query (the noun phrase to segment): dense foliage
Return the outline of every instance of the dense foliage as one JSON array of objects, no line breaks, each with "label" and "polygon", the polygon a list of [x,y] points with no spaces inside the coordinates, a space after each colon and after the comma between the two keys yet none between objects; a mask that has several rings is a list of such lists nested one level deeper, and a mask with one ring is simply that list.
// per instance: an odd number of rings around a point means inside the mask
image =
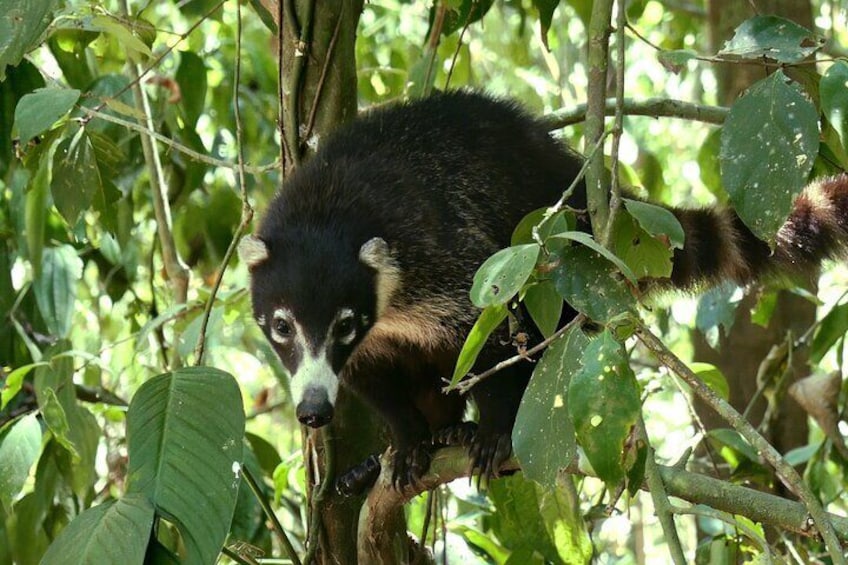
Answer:
[{"label": "dense foliage", "polygon": [[[224,546],[231,560],[305,554],[309,494],[297,428],[278,361],[249,316],[245,269],[231,254],[248,216],[242,195],[260,212],[281,181],[275,25],[267,7],[210,1],[146,3],[0,0],[0,563],[141,562],[147,559],[213,563]],[[574,230],[573,211],[561,207],[531,214],[516,230],[513,244],[480,267],[470,298],[482,312],[459,361],[452,386],[460,387],[486,335],[507,318],[509,302],[522,299],[550,345],[540,357],[512,438],[523,473],[492,482],[483,494],[458,483],[407,504],[408,527],[449,558],[504,563],[614,561],[667,558],[670,532],[659,528],[651,513],[696,515],[701,536],[696,540],[692,521],[677,521],[688,558],[767,559],[780,554],[801,561],[827,554],[828,542],[802,536],[808,512],[822,528],[812,503],[788,507],[738,490],[723,491],[727,504],[700,495],[703,482],[659,464],[689,457],[686,448],[708,443],[710,458],[698,456],[691,467],[764,488],[776,485],[762,447],[744,429],[698,429],[674,361],[691,357],[690,326],[716,341],[732,322],[742,289],[721,286],[699,301],[675,297],[673,312],[639,306],[638,279],[668,277],[673,249],[685,244],[675,219],[660,208],[624,198],[608,237],[591,238]],[[627,28],[614,35],[612,46],[625,42],[625,60],[612,65],[609,82],[624,81],[622,130],[614,180],[667,203],[718,201],[729,204],[758,236],[772,243],[796,196],[810,179],[848,167],[848,74],[834,2],[815,3],[817,31],[771,15],[751,15],[717,54],[708,47],[704,7],[652,0],[627,2]],[[360,107],[423,95],[435,88],[470,86],[518,99],[576,147],[581,147],[590,68],[586,53],[593,2],[586,0],[387,2],[367,2],[359,19],[356,55]],[[815,290],[792,288],[821,306],[821,314],[803,336],[787,336],[763,371],[761,393],[769,396],[794,349],[806,350],[812,362],[804,406],[815,422],[808,443],[784,456],[802,472],[812,496],[834,514],[846,512],[842,364],[848,318],[843,269],[833,269]],[[721,61],[760,64],[763,76],[729,108],[717,108],[713,66]],[[555,328],[564,300],[597,325],[590,337],[577,327]],[[715,397],[727,399],[727,383],[714,366],[690,364]],[[767,325],[776,289],[760,288],[754,318]],[[271,534],[260,501],[270,502],[279,521]],[[833,520],[838,537],[848,538],[845,521]],[[647,323],[671,349],[651,341]],[[773,515],[746,513],[760,505]],[[637,492],[646,481],[654,498]]]}]

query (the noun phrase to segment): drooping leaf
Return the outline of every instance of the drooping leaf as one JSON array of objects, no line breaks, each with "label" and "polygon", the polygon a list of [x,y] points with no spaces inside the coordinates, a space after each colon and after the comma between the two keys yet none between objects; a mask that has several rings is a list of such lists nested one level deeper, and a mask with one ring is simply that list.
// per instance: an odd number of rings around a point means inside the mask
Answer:
[{"label": "drooping leaf", "polygon": [[180,62],[175,77],[180,89],[180,106],[183,110],[188,128],[194,128],[199,117],[206,107],[205,103],[207,88],[207,70],[204,62],[197,54],[191,51],[180,51]]},{"label": "drooping leaf", "polygon": [[841,60],[831,65],[825,73],[820,82],[820,95],[822,112],[838,134],[842,142],[843,148],[848,149],[848,62]]},{"label": "drooping leaf", "polygon": [[551,562],[559,562],[557,551],[549,536],[540,512],[541,495],[542,489],[535,483],[524,478],[520,473],[493,481],[489,484],[489,494],[496,510],[492,517],[493,529],[504,545],[513,550],[526,548],[535,550]]},{"label": "drooping leaf", "polygon": [[62,245],[44,250],[41,266],[41,276],[35,279],[32,285],[38,307],[51,335],[60,338],[67,337],[70,331],[73,318],[77,284],[82,274],[82,263],[75,249],[69,245]]},{"label": "drooping leaf", "polygon": [[764,57],[784,63],[796,63],[803,60],[823,46],[824,39],[816,36],[812,32],[792,21],[777,16],[767,15],[750,18],[738,26],[733,36],[718,54],[724,56],[747,59],[760,59]]},{"label": "drooping leaf", "polygon": [[507,315],[507,307],[502,304],[486,307],[472,327],[460,352],[451,382],[449,386],[454,387],[471,369],[491,333],[503,322]]},{"label": "drooping leaf", "polygon": [[539,16],[540,29],[542,41],[546,49],[549,49],[547,36],[549,31],[554,13],[559,3],[559,0],[533,0],[534,7],[538,10]]},{"label": "drooping leaf", "polygon": [[593,546],[581,508],[580,499],[572,477],[562,473],[554,489],[542,489],[540,511],[545,527],[561,561],[567,564],[589,563],[593,556]]},{"label": "drooping leaf", "polygon": [[534,480],[547,489],[555,488],[558,470],[568,465],[574,456],[576,448],[574,427],[569,416],[567,403],[569,384],[572,377],[580,368],[583,352],[590,341],[579,327],[574,327],[552,342],[535,368],[529,384],[522,399],[513,429],[512,440],[515,453],[527,478]]},{"label": "drooping leaf", "polygon": [[639,279],[648,278],[667,278],[671,276],[673,265],[673,251],[667,236],[654,236],[643,228],[639,224],[628,211],[620,211],[615,218],[615,223],[610,245],[617,257],[621,258]]},{"label": "drooping leaf", "polygon": [[545,338],[551,336],[556,330],[560,319],[563,306],[562,300],[551,281],[546,280],[531,286],[526,290],[523,302],[533,320]]},{"label": "drooping leaf", "polygon": [[682,249],[685,241],[685,234],[679,221],[670,210],[657,205],[625,198],[623,200],[626,209],[637,221],[641,227],[653,236],[663,236],[668,239],[670,248]]},{"label": "drooping leaf", "polygon": [[722,130],[722,146],[720,155],[722,180],[735,210],[743,221],[760,239],[772,243],[778,230],[784,223],[790,212],[794,199],[804,187],[819,148],[818,114],[813,104],[796,84],[789,84],[786,77],[780,70],[757,83],[734,104]]},{"label": "drooping leaf", "polygon": [[450,35],[466,26],[470,25],[479,20],[487,13],[493,4],[495,0],[458,0],[456,9],[449,9],[445,15],[442,27],[442,34],[446,36]]},{"label": "drooping leaf", "polygon": [[34,47],[52,20],[52,14],[59,4],[58,0],[0,0],[0,81],[5,80],[5,67],[17,65],[28,51]]},{"label": "drooping leaf", "polygon": [[75,89],[43,88],[21,98],[15,109],[15,118],[14,127],[17,132],[21,144],[26,144],[36,136],[49,129],[58,120],[69,113],[79,99],[81,92]]},{"label": "drooping leaf", "polygon": [[561,264],[551,272],[551,277],[558,293],[576,310],[599,322],[603,322],[617,315],[635,309],[635,302],[632,292],[621,276],[620,270],[605,258],[587,247],[580,245],[564,248],[557,254]]},{"label": "drooping leaf", "polygon": [[572,378],[568,392],[568,406],[579,442],[598,477],[610,485],[619,484],[625,476],[624,457],[625,443],[638,419],[641,408],[639,387],[623,346],[606,330],[602,335],[590,342],[583,355],[583,367]]},{"label": "drooping leaf", "polygon": [[62,141],[57,147],[54,155],[51,191],[56,207],[71,227],[75,225],[81,212],[88,209],[97,194],[103,191],[101,180],[94,149],[89,138],[84,129],[80,129],[73,138]]},{"label": "drooping leaf", "polygon": [[696,326],[702,333],[708,342],[713,348],[717,347],[722,330],[726,336],[730,331],[735,321],[735,313],[742,296],[741,290],[735,284],[729,283],[714,288],[703,294],[699,300],[696,315]]},{"label": "drooping leaf", "polygon": [[837,305],[830,310],[822,320],[814,336],[810,351],[810,362],[814,364],[818,364],[831,348],[840,340],[845,338],[846,332],[848,332],[848,303],[843,303]]},{"label": "drooping leaf", "polygon": [[159,375],[144,383],[131,402],[127,415],[127,436],[129,456],[127,492],[145,494],[159,512],[177,525],[186,548],[186,563],[213,563],[225,539],[234,512],[240,478],[235,465],[242,462],[243,453],[244,413],[239,388],[231,375],[210,367],[190,367]]},{"label": "drooping leaf", "polygon": [[689,364],[690,369],[698,376],[700,380],[723,399],[729,402],[730,394],[729,385],[724,375],[718,368],[711,364],[700,362],[693,362]]},{"label": "drooping leaf", "polygon": [[73,563],[109,563],[129,565],[135,564],[140,565],[145,562],[145,555],[154,519],[154,507],[143,494],[129,494],[118,500],[107,502],[88,509],[74,519],[61,533],[51,545],[41,561],[45,565],[63,565]]},{"label": "drooping leaf", "polygon": [[25,483],[32,466],[38,458],[41,448],[42,430],[35,413],[31,413],[13,420],[0,429],[0,501],[7,512],[11,510],[12,501],[19,494]]},{"label": "drooping leaf", "polygon": [[541,249],[538,244],[532,243],[505,248],[499,251],[493,255],[482,264],[475,274],[470,294],[471,300],[474,305],[481,308],[508,302],[521,288],[527,280],[532,272]]}]

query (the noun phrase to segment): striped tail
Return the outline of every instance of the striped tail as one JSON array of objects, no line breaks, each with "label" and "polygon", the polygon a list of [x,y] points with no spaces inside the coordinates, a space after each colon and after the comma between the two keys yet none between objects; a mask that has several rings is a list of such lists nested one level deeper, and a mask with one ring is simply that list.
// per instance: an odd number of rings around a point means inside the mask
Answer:
[{"label": "striped tail", "polygon": [[795,201],[793,211],[777,234],[774,252],[748,229],[733,211],[719,208],[690,210],[672,209],[685,231],[685,241],[683,250],[675,250],[671,283],[674,287],[684,289],[714,284],[728,280],[744,285],[760,278],[770,276],[809,277],[817,273],[821,262],[827,258],[844,257],[848,244],[848,174],[820,179],[808,185]]}]

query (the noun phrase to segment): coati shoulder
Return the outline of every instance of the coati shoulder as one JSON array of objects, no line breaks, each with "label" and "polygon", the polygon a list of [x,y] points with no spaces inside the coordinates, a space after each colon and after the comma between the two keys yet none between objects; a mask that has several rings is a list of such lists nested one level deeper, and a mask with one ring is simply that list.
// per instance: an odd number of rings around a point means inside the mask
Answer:
[{"label": "coati shoulder", "polygon": [[[385,418],[392,434],[395,479],[400,483],[410,482],[427,469],[434,431],[461,424],[465,399],[455,394],[441,394],[443,380],[449,377],[464,339],[479,314],[467,298],[474,272],[489,255],[509,245],[513,228],[526,213],[554,203],[575,178],[582,163],[575,153],[549,136],[544,125],[512,103],[472,92],[451,92],[368,112],[337,131],[288,180],[268,208],[257,232],[243,241],[239,251],[251,270],[251,291],[255,317],[291,375],[292,395],[300,422],[317,428],[331,421],[339,383],[349,386]],[[675,252],[669,285],[687,289],[728,279],[744,284],[770,272],[809,272],[825,257],[840,252],[848,234],[848,178],[844,175],[813,183],[795,202],[795,209],[779,233],[774,253],[753,235],[732,211],[715,208],[695,210],[672,209],[685,231],[685,246]],[[510,432],[533,365],[514,364],[497,377],[481,382],[470,391],[479,409],[479,424],[468,445],[473,462],[484,473],[493,473],[511,452]],[[477,362],[484,369],[514,353],[513,345],[496,337],[487,342]],[[585,186],[579,184],[568,204],[576,209],[585,209]],[[576,315],[566,304],[561,323]]]}]

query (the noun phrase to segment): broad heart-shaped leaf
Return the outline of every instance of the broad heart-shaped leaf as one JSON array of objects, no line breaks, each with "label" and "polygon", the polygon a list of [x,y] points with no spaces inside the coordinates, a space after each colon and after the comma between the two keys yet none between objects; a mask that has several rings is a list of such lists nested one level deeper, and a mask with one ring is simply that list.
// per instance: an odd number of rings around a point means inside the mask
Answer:
[{"label": "broad heart-shaped leaf", "polygon": [[811,31],[789,20],[776,16],[755,16],[738,26],[733,36],[718,54],[735,58],[752,59],[760,59],[764,57],[785,63],[795,63],[801,61],[822,47],[824,43],[823,38],[816,37]]},{"label": "broad heart-shaped leaf", "polygon": [[581,367],[583,352],[589,341],[581,329],[575,326],[552,342],[536,366],[519,408],[512,434],[513,448],[526,477],[536,481],[547,489],[555,488],[558,470],[568,465],[574,456],[576,449],[574,428],[568,413],[567,397],[570,379]]},{"label": "broad heart-shaped leaf", "polygon": [[5,66],[14,66],[18,64],[26,53],[35,45],[52,20],[52,13],[59,5],[58,0],[0,0],[0,82],[5,79]]},{"label": "broad heart-shaped leaf", "polygon": [[669,246],[673,248],[682,249],[685,241],[685,234],[681,225],[677,218],[670,210],[653,204],[625,198],[624,203],[626,209],[642,228],[653,236],[665,236],[668,240]]},{"label": "broad heart-shaped leaf", "polygon": [[80,213],[88,208],[97,194],[103,190],[101,179],[93,146],[85,130],[81,128],[71,139],[65,139],[58,145],[54,154],[53,169],[51,187],[54,203],[61,214],[70,226],[74,226]]},{"label": "broad heart-shaped leaf", "polygon": [[825,73],[820,82],[820,92],[822,112],[837,132],[845,149],[848,150],[848,62],[841,60],[835,62]]},{"label": "broad heart-shaped leaf", "polygon": [[80,91],[73,89],[43,88],[22,97],[15,108],[15,118],[14,127],[17,132],[21,144],[24,145],[37,135],[49,129],[60,118],[69,113],[80,97]]},{"label": "broad heart-shaped leaf", "polygon": [[235,507],[240,479],[233,466],[243,459],[244,415],[240,391],[233,377],[225,372],[209,367],[190,367],[159,375],[143,384],[131,402],[127,415],[127,435],[129,459],[127,492],[145,494],[159,513],[178,525],[186,550],[184,564],[213,564],[226,537]]},{"label": "broad heart-shaped leaf", "polygon": [[87,564],[104,564],[141,565],[144,561],[147,546],[154,519],[154,508],[150,501],[142,494],[128,494],[121,499],[104,503],[88,509],[71,521],[49,547],[41,562],[44,565],[62,565],[74,563]]},{"label": "broad heart-shaped leaf", "polygon": [[532,272],[539,254],[540,248],[538,244],[533,243],[521,245],[512,246],[497,252],[486,260],[479,268],[475,274],[470,294],[472,303],[478,307],[483,308],[493,305],[506,303],[518,292],[527,280]]},{"label": "broad heart-shaped leaf", "polygon": [[639,225],[636,219],[626,210],[622,210],[615,217],[614,228],[610,243],[611,248],[640,279],[647,278],[667,278],[671,276],[673,265],[673,251],[666,236],[654,236]]},{"label": "broad heart-shaped leaf", "polygon": [[41,266],[41,275],[33,281],[33,289],[39,310],[51,335],[60,338],[65,338],[69,334],[73,318],[77,284],[82,274],[82,263],[75,249],[69,245],[59,245],[61,246],[44,249]]},{"label": "broad heart-shaped leaf", "polygon": [[557,253],[561,264],[551,272],[551,277],[558,293],[576,310],[599,322],[604,322],[617,315],[635,309],[635,301],[630,289],[622,278],[620,270],[604,257],[585,246],[578,245],[565,248]]},{"label": "broad heart-shaped leaf", "polygon": [[777,232],[788,216],[795,198],[802,190],[813,165],[819,147],[818,114],[815,107],[798,85],[787,83],[787,78],[779,69],[769,77],[758,82],[733,105],[723,128],[720,158],[722,180],[735,210],[746,225],[760,239],[773,243]]},{"label": "broad heart-shaped leaf", "polygon": [[618,484],[623,478],[626,470],[623,465],[625,442],[637,420],[641,409],[639,386],[629,365],[626,352],[621,344],[617,342],[609,331],[605,331],[602,335],[590,342],[583,355],[583,367],[572,378],[568,392],[568,406],[575,428],[577,438],[598,477],[610,485]]},{"label": "broad heart-shaped leaf", "polygon": [[32,466],[38,458],[41,448],[42,431],[36,415],[31,413],[11,421],[0,429],[0,501],[7,512],[11,511],[12,502],[24,485]]},{"label": "broad heart-shaped leaf", "polygon": [[500,304],[486,307],[470,331],[460,352],[451,382],[449,387],[454,387],[471,369],[490,335],[503,321],[507,315],[507,309],[505,305]]}]

